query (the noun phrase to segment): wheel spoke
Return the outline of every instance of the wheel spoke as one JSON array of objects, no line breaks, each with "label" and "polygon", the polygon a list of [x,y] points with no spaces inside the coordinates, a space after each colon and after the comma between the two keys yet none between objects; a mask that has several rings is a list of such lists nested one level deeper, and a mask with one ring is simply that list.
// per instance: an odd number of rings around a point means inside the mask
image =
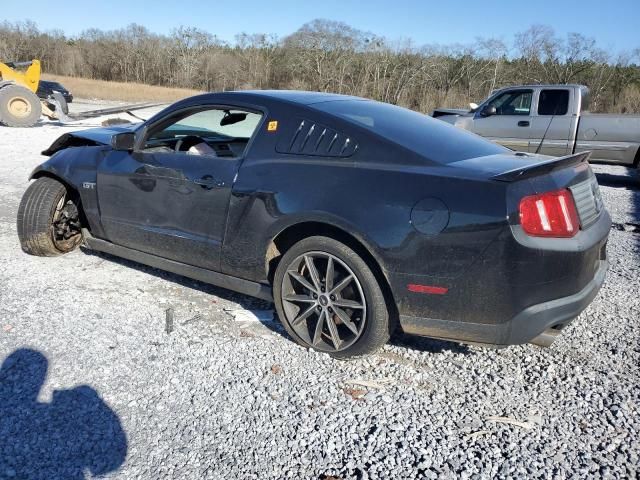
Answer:
[{"label": "wheel spoke", "polygon": [[292,302],[311,303],[316,303],[316,300],[309,296],[305,295],[296,294],[292,294],[284,297],[285,302],[286,301]]},{"label": "wheel spoke", "polygon": [[318,289],[309,283],[302,275],[295,271],[288,271],[289,275],[298,282],[302,285],[309,290],[313,292],[317,292],[319,290]]},{"label": "wheel spoke", "polygon": [[357,309],[363,309],[364,305],[361,303],[357,301],[345,299],[338,298],[332,302],[334,306],[346,308]]},{"label": "wheel spoke", "polygon": [[295,318],[291,323],[292,326],[296,326],[309,317],[315,310],[316,312],[316,308],[315,304],[313,305],[312,305],[306,310]]},{"label": "wheel spoke", "polygon": [[326,291],[329,292],[333,287],[335,271],[334,270],[334,262],[333,257],[329,256],[327,261],[327,265],[325,283]]},{"label": "wheel spoke", "polygon": [[[336,314],[345,325],[356,335],[358,335],[358,329],[357,327],[352,321],[349,317],[344,310],[340,309],[341,308],[334,308],[334,311]],[[334,306],[335,307],[335,303]]]},{"label": "wheel spoke", "polygon": [[313,345],[317,345],[320,341],[321,340],[323,327],[326,316],[326,312],[323,310],[318,317],[314,334],[313,341]]},{"label": "wheel spoke", "polygon": [[350,273],[338,283],[330,292],[331,294],[335,294],[340,292],[341,291],[352,281],[353,277]]},{"label": "wheel spoke", "polygon": [[321,283],[320,278],[312,257],[308,255],[305,255],[304,260],[316,290],[316,291],[320,291],[321,287]]},{"label": "wheel spoke", "polygon": [[340,349],[341,340],[338,332],[337,327],[332,317],[333,316],[326,316],[326,321],[331,337],[333,343],[336,350]]}]

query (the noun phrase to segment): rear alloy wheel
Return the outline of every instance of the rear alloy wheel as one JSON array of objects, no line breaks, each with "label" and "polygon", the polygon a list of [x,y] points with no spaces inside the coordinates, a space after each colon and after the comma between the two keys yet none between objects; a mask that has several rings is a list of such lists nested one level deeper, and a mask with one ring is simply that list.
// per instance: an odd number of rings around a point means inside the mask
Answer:
[{"label": "rear alloy wheel", "polygon": [[373,273],[360,256],[344,244],[326,237],[311,237],[297,243],[281,258],[274,280],[274,296],[279,316],[286,329],[297,342],[305,346],[328,353],[339,358],[344,358],[367,354],[377,349],[388,340],[390,333],[389,315],[383,294]]},{"label": "rear alloy wheel", "polygon": [[72,251],[81,243],[82,239],[79,209],[76,201],[64,185],[55,179],[43,177],[34,181],[29,187],[23,196],[18,210],[17,227],[21,246],[24,252],[38,256],[55,256]]}]

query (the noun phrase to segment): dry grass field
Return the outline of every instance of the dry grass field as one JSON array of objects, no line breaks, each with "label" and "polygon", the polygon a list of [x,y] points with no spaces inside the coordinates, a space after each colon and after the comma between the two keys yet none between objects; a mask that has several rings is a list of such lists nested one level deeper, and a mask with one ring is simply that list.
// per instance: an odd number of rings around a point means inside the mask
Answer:
[{"label": "dry grass field", "polygon": [[45,80],[56,81],[64,85],[75,97],[89,99],[115,100],[136,102],[141,101],[148,101],[171,102],[203,92],[195,90],[178,88],[172,88],[133,83],[115,82],[72,77],[48,74],[44,74],[41,79]]}]

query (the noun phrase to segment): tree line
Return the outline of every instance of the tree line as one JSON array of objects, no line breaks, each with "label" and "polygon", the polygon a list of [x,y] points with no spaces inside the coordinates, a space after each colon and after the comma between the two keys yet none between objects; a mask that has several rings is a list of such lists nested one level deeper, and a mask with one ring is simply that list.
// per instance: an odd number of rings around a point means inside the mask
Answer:
[{"label": "tree line", "polygon": [[304,25],[291,35],[281,38],[268,34],[238,34],[233,43],[224,42],[211,33],[191,27],[179,27],[167,35],[153,33],[142,26],[133,24],[121,29],[109,31],[89,29],[76,36],[67,36],[63,31],[42,31],[32,22],[0,23],[0,61],[19,61],[39,57],[45,72],[94,79],[130,82],[212,91],[253,88],[297,89],[327,91],[363,96],[427,112],[436,107],[463,106],[470,102],[482,100],[494,89],[507,85],[529,83],[582,83],[591,89],[591,111],[640,113],[640,47],[613,54],[601,49],[594,40],[576,32],[560,38],[549,26],[535,25],[515,35],[511,42],[495,38],[477,38],[473,44],[415,46],[411,41],[393,42],[374,34],[356,29],[341,22],[318,19]]}]

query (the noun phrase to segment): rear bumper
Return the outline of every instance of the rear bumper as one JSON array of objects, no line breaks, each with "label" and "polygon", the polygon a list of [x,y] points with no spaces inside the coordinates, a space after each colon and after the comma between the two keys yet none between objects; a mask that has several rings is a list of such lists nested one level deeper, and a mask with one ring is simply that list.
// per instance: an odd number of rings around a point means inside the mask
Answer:
[{"label": "rear bumper", "polygon": [[606,259],[601,259],[594,276],[580,291],[572,295],[540,303],[527,307],[508,321],[496,324],[474,323],[416,317],[400,315],[400,323],[405,333],[457,341],[488,344],[502,346],[528,343],[549,329],[560,330],[566,326],[586,308],[596,296],[605,280],[608,263]]}]

